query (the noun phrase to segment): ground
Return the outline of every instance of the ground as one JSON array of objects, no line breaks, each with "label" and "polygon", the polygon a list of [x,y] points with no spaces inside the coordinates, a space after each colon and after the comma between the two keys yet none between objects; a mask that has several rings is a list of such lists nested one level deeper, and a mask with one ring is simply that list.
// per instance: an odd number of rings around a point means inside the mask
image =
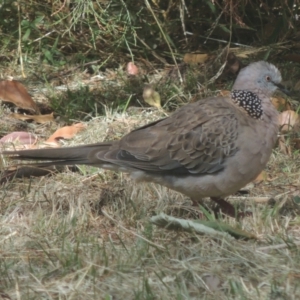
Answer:
[{"label": "ground", "polygon": [[[218,238],[186,232],[169,230],[155,226],[150,221],[150,217],[161,212],[185,219],[197,219],[201,213],[200,207],[193,207],[189,199],[182,195],[155,184],[135,184],[127,175],[81,166],[78,173],[69,170],[46,177],[17,179],[2,185],[0,193],[1,200],[0,215],[0,286],[2,299],[300,299],[299,279],[300,275],[300,228],[299,173],[300,159],[297,150],[287,155],[276,147],[266,169],[267,176],[260,182],[252,183],[246,187],[247,193],[234,195],[228,199],[240,209],[252,211],[252,215],[238,221],[229,217],[223,217],[223,221],[235,228],[240,228],[257,236],[257,240],[239,240],[228,237]],[[145,107],[131,107],[126,110],[118,111],[107,109],[103,115],[91,118],[85,122],[88,127],[67,144],[72,145],[118,138],[135,128],[165,115],[163,111]],[[26,124],[26,128],[42,137],[61,125],[57,124]],[[9,110],[2,107],[1,117],[6,132],[14,126],[8,118]],[[4,159],[1,168],[12,163]]]}]

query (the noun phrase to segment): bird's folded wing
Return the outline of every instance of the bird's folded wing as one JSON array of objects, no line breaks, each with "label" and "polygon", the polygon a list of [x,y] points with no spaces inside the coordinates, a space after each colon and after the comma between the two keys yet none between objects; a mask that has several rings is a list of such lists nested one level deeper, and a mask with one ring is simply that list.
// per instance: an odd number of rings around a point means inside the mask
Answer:
[{"label": "bird's folded wing", "polygon": [[88,155],[92,158],[106,161],[117,165],[135,168],[146,171],[163,173],[180,174],[211,174],[219,171],[223,169],[226,158],[235,154],[238,149],[236,142],[238,134],[238,122],[235,109],[226,103],[224,103],[224,98],[211,98],[204,101],[200,101],[182,108],[168,118],[149,124],[134,131],[123,137],[120,141],[113,143],[109,150],[95,150]]}]

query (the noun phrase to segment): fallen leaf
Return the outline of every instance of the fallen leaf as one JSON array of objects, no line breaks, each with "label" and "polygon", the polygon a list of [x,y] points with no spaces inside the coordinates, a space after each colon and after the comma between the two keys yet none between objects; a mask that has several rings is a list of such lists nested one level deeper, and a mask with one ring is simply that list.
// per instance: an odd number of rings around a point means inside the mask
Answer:
[{"label": "fallen leaf", "polygon": [[259,183],[267,180],[267,173],[264,171],[263,171],[252,181],[255,183]]},{"label": "fallen leaf", "polygon": [[36,122],[37,123],[41,123],[41,124],[50,122],[54,121],[53,113],[44,115],[26,115],[15,113],[13,113],[9,115],[9,116],[16,119],[26,121],[32,120]]},{"label": "fallen leaf", "polygon": [[128,75],[137,75],[139,73],[139,69],[138,68],[133,62],[129,62],[126,67],[126,72],[127,70]]},{"label": "fallen leaf", "polygon": [[54,132],[46,141],[46,143],[58,143],[56,142],[60,139],[70,139],[74,137],[77,133],[86,128],[85,124],[81,123],[79,123],[72,125],[63,127]]},{"label": "fallen leaf", "polygon": [[278,145],[281,153],[285,154],[286,155],[291,156],[292,151],[291,146],[289,143],[287,143],[284,135],[280,135],[278,141]]},{"label": "fallen leaf", "polygon": [[6,135],[0,139],[0,143],[2,144],[7,143],[14,143],[16,142],[22,145],[32,145],[36,143],[37,142],[37,138],[34,134],[27,132],[13,132]]},{"label": "fallen leaf", "polygon": [[242,230],[238,228],[235,228],[227,224],[215,221],[200,221],[199,219],[195,220],[186,220],[170,216],[163,213],[158,214],[160,215],[153,216],[150,218],[150,222],[158,226],[163,227],[170,230],[177,230],[175,231],[181,230],[190,232],[194,232],[198,234],[204,234],[223,238],[232,236],[237,239],[258,239],[255,235],[249,232]]},{"label": "fallen leaf", "polygon": [[143,97],[145,102],[149,104],[149,105],[157,108],[159,109],[163,108],[161,106],[161,99],[159,93],[154,90],[150,85],[145,85],[143,92]]},{"label": "fallen leaf", "polygon": [[208,58],[208,54],[200,54],[186,53],[183,58],[183,62],[187,63],[188,64],[198,64],[206,62]]},{"label": "fallen leaf", "polygon": [[14,104],[19,108],[28,109],[39,113],[39,110],[35,102],[34,102],[24,86],[19,82],[14,80],[6,80],[4,81],[0,81],[0,98],[4,100],[2,101],[10,102]]},{"label": "fallen leaf", "polygon": [[286,110],[290,110],[290,106],[289,104],[284,98],[280,97],[271,97],[271,101],[273,105],[274,105],[277,110],[281,111]]},{"label": "fallen leaf", "polygon": [[290,110],[286,110],[279,115],[279,123],[281,132],[296,131],[299,129],[300,123],[300,119],[298,114],[294,111]]},{"label": "fallen leaf", "polygon": [[225,90],[221,90],[220,92],[220,96],[225,97],[230,95],[231,91]]},{"label": "fallen leaf", "polygon": [[236,75],[240,70],[240,69],[244,67],[244,66],[240,60],[237,57],[234,53],[230,52],[227,57],[227,62],[223,72],[223,74],[229,75],[227,74]]}]

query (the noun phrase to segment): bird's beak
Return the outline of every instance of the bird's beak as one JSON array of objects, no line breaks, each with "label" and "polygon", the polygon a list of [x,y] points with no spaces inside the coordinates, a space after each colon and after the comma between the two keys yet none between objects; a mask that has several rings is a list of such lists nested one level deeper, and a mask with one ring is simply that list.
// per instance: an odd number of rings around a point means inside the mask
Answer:
[{"label": "bird's beak", "polygon": [[281,84],[275,84],[280,91],[287,95],[290,95],[290,91],[287,89]]}]

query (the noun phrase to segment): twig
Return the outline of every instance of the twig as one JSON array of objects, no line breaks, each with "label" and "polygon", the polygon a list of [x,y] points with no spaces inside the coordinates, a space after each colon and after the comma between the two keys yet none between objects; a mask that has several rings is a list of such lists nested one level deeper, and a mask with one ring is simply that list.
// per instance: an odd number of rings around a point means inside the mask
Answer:
[{"label": "twig", "polygon": [[150,11],[158,26],[165,40],[166,44],[167,44],[174,62],[175,65],[177,69],[179,78],[181,83],[183,82],[183,79],[181,75],[180,70],[179,68],[176,60],[172,49],[168,40],[165,33],[162,28],[159,21],[153,11],[148,1],[149,0],[145,0],[146,5],[147,7]]},{"label": "twig", "polygon": [[18,49],[20,61],[20,64],[23,78],[26,78],[26,76],[24,72],[24,67],[22,55],[22,51],[21,42],[22,38],[21,25],[21,13],[20,4],[18,1],[17,7],[18,5],[18,10],[19,26],[18,25],[19,32]]},{"label": "twig", "polygon": [[281,249],[287,248],[291,246],[300,246],[300,241],[296,241],[298,242],[294,242],[290,244],[285,243],[283,244],[274,245],[262,247],[257,248],[256,251],[257,252],[261,251],[265,251]]},{"label": "twig", "polygon": [[[211,38],[200,35],[197,36],[204,39],[220,42],[223,43],[228,44],[228,41],[219,39]],[[231,43],[232,45],[236,45],[236,46],[248,48],[255,49],[254,47],[248,45],[232,42]],[[194,35],[193,33],[186,31],[185,34],[188,35]]]},{"label": "twig", "polygon": [[0,242],[1,243],[8,239],[17,234],[17,231],[15,231],[11,233],[4,237]]},{"label": "twig", "polygon": [[44,35],[43,36],[36,39],[29,43],[30,44],[34,43],[35,42],[39,41],[44,38],[48,36],[54,32],[56,32],[56,30],[53,30],[49,32]]},{"label": "twig", "polygon": [[58,10],[51,14],[51,17],[55,15],[61,11],[65,6],[66,4],[66,0],[64,0],[64,2],[60,8]]}]

